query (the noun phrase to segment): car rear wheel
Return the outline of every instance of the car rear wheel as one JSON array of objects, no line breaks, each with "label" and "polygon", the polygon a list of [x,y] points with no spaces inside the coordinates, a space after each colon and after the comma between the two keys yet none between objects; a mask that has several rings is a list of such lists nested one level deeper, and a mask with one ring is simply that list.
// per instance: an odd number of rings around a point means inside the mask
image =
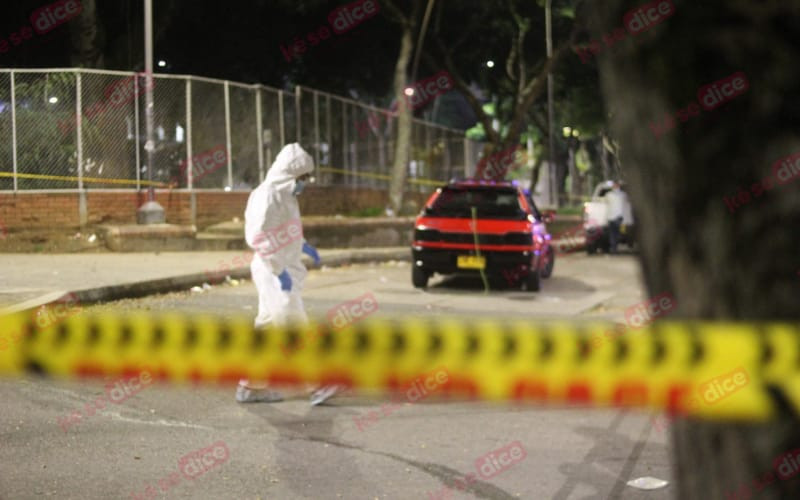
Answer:
[{"label": "car rear wheel", "polygon": [[412,283],[415,288],[426,288],[430,277],[429,273],[422,268],[415,265],[412,269]]},{"label": "car rear wheel", "polygon": [[541,278],[548,278],[552,275],[554,267],[555,255],[554,250],[552,246],[549,246],[545,255],[545,264],[542,269],[541,274]]},{"label": "car rear wheel", "polygon": [[540,268],[535,268],[530,271],[522,282],[522,289],[529,291],[540,291],[541,273]]},{"label": "car rear wheel", "polygon": [[599,250],[598,241],[601,238],[597,234],[591,231],[587,230],[585,234],[585,247],[587,255],[592,255]]}]

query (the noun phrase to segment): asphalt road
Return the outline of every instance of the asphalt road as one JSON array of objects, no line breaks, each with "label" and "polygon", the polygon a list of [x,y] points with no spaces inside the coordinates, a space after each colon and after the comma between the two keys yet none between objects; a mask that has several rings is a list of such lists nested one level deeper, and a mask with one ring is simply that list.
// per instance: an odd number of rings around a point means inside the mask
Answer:
[{"label": "asphalt road", "polygon": [[[626,485],[626,481],[648,475],[672,482],[667,445],[669,431],[653,426],[650,414],[625,411],[448,401],[431,397],[413,404],[387,405],[387,400],[349,392],[332,399],[327,406],[310,408],[305,391],[296,390],[280,403],[239,405],[233,401],[233,388],[148,386],[124,401],[110,402],[101,381],[86,384],[30,378],[0,381],[0,499],[57,498],[371,499],[462,498],[592,499],[597,498],[668,499],[673,486],[646,492]],[[435,278],[426,292],[411,288],[409,264],[400,262],[311,271],[306,284],[306,307],[311,315],[323,316],[338,304],[370,292],[377,298],[379,315],[488,316],[543,318],[559,317],[620,319],[625,308],[642,299],[635,262],[632,257],[576,256],[558,259],[554,276],[544,282],[542,293],[523,292],[509,288],[502,278],[492,283],[496,289],[485,295],[479,278]],[[253,284],[247,281],[200,292],[177,293],[104,305],[96,308],[200,311],[255,315],[256,299]],[[363,419],[371,411],[381,412],[377,419]],[[81,418],[67,419],[73,411]]]}]

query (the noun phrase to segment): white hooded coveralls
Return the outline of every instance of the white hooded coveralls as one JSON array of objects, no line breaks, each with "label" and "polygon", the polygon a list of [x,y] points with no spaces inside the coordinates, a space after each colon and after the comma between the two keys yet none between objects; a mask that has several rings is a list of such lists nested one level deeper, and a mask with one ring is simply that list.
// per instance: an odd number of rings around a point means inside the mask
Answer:
[{"label": "white hooded coveralls", "polygon": [[[303,240],[302,234],[276,250],[274,244],[276,231],[284,232],[287,224],[293,221],[300,227],[299,205],[293,192],[296,178],[313,171],[314,165],[311,156],[297,143],[285,145],[269,170],[266,179],[250,194],[245,213],[245,238],[247,243],[255,252],[251,265],[252,279],[258,291],[259,303],[255,326],[260,327],[268,323],[283,324],[289,321],[307,322],[307,318],[303,305],[301,294],[307,270],[301,260]],[[278,277],[286,269],[292,280],[291,292],[282,291]]]}]

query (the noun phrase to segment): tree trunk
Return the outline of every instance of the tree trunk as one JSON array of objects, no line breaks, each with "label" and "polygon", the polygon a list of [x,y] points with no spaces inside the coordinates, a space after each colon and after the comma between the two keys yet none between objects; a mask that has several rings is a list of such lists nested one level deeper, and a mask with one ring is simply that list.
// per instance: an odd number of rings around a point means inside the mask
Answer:
[{"label": "tree trunk", "polygon": [[408,64],[411,58],[413,47],[413,35],[411,27],[406,24],[403,29],[400,52],[396,63],[394,81],[394,88],[397,102],[398,118],[397,140],[391,178],[389,195],[390,199],[390,207],[395,214],[399,215],[402,209],[404,192],[409,154],[411,134],[411,125],[412,112],[404,93],[407,84],[406,75]]},{"label": "tree trunk", "polygon": [[82,10],[76,19],[70,22],[72,51],[71,54],[71,65],[75,67],[92,68],[104,68],[104,57],[100,45],[100,32],[95,0],[84,0],[81,2]]},{"label": "tree trunk", "polygon": [[581,188],[582,184],[576,164],[576,151],[572,140],[568,140],[567,153],[567,164],[570,180],[570,188],[569,199],[571,200],[571,204],[575,204],[581,195]]},{"label": "tree trunk", "polygon": [[[619,139],[622,171],[630,187],[630,196],[637,214],[644,279],[649,296],[671,291],[679,306],[672,317],[751,320],[797,319],[800,315],[798,270],[800,207],[797,184],[771,182],[769,190],[760,181],[773,178],[773,164],[800,151],[800,108],[795,101],[800,93],[800,67],[797,63],[800,5],[796,2],[753,2],[746,0],[710,0],[702,2],[675,2],[676,13],[644,32],[626,36],[619,46],[607,47],[600,37],[621,26],[624,13],[642,3],[636,0],[612,0],[592,3],[587,18],[598,23],[591,35],[604,49],[597,57],[602,88],[612,119],[611,135]],[[680,418],[673,427],[673,453],[676,470],[675,499],[752,498],[800,498],[799,482],[779,480],[772,462],[781,455],[800,446],[800,431],[796,418],[782,412],[780,417],[767,424],[709,422]],[[703,87],[742,71],[750,87],[711,110],[697,98]],[[771,471],[773,481],[765,481]]]},{"label": "tree trunk", "polygon": [[[531,176],[531,193],[534,194],[539,181],[541,169],[546,152],[545,151],[545,147],[543,147],[541,153],[536,157],[535,162],[532,169]],[[544,143],[544,141],[540,141],[540,148]],[[548,187],[548,194],[549,192],[549,185]],[[549,200],[549,193],[548,198]]]},{"label": "tree trunk", "polygon": [[611,178],[611,167],[608,159],[609,154],[608,150],[605,145],[606,137],[606,133],[604,130],[601,134],[600,140],[598,142],[598,151],[600,155],[601,162],[602,168],[602,180],[606,180]]},{"label": "tree trunk", "polygon": [[559,199],[559,206],[563,206],[569,204],[569,197],[566,188],[566,181],[568,173],[566,153],[562,151],[559,151],[557,144],[555,147],[556,150],[553,157],[556,166],[554,166],[556,179],[556,195]]}]

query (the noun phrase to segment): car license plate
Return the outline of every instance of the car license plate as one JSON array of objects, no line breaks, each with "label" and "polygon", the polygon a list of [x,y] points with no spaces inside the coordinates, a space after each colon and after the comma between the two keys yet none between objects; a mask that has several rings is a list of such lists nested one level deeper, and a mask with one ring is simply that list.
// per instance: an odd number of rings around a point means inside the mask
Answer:
[{"label": "car license plate", "polygon": [[457,257],[457,267],[464,269],[484,269],[486,264],[485,257],[479,256],[474,256],[462,255]]}]

